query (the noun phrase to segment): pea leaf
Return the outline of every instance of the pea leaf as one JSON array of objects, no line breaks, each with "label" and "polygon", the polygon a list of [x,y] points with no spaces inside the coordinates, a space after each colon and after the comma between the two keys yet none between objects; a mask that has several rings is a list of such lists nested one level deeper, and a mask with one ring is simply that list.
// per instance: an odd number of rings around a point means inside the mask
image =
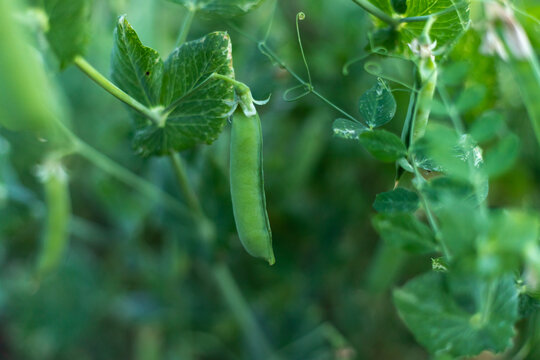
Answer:
[{"label": "pea leaf", "polygon": [[519,155],[520,149],[520,143],[519,138],[513,134],[505,137],[490,150],[486,152],[484,170],[487,175],[491,177],[494,177],[504,173],[512,167]]},{"label": "pea leaf", "polygon": [[489,111],[481,115],[472,125],[470,129],[470,133],[473,138],[478,142],[485,142],[490,140],[496,136],[500,132],[505,128],[505,121],[503,115],[497,112],[493,111]]},{"label": "pea leaf", "polygon": [[392,133],[384,130],[375,130],[362,133],[359,139],[360,143],[376,158],[384,162],[393,162],[406,155],[407,149],[399,137]]},{"label": "pea leaf", "polygon": [[378,212],[383,213],[410,212],[413,212],[419,208],[419,197],[415,192],[399,187],[392,191],[388,192],[384,192],[377,195],[373,206]]},{"label": "pea leaf", "polygon": [[475,84],[471,86],[464,89],[459,95],[456,101],[456,106],[457,110],[461,113],[465,113],[481,104],[484,100],[487,94],[487,88],[482,84]]},{"label": "pea leaf", "polygon": [[469,274],[465,277],[454,277],[441,273],[430,272],[411,280],[403,287],[394,291],[393,297],[400,316],[419,342],[433,354],[453,357],[474,356],[485,350],[496,352],[502,352],[512,345],[512,339],[515,335],[514,324],[518,319],[518,293],[511,276],[506,276],[490,281],[484,281]]},{"label": "pea leaf", "polygon": [[163,63],[158,52],[153,49],[144,46],[139,39],[137,34],[128,22],[125,16],[121,16],[114,32],[114,46],[112,52],[112,79],[115,84],[131,96],[144,105],[151,107],[159,105],[161,90],[161,85],[163,74]]},{"label": "pea leaf", "polygon": [[396,112],[396,102],[383,79],[378,79],[378,83],[361,96],[359,104],[359,110],[362,117],[371,128],[382,126],[392,120]]},{"label": "pea leaf", "polygon": [[391,246],[401,248],[410,252],[418,252],[423,253],[435,251],[437,248],[432,231],[425,225],[418,220],[415,216],[410,213],[396,213],[392,214],[379,214],[374,217],[372,221],[374,227],[385,242]]},{"label": "pea leaf", "polygon": [[360,136],[363,132],[367,131],[367,129],[363,124],[349,120],[345,119],[336,119],[333,124],[333,132],[335,136],[345,139],[350,140],[358,140]]},{"label": "pea leaf", "polygon": [[[407,0],[407,10],[404,16],[409,17],[425,16],[437,13],[441,13],[437,18],[430,31],[430,36],[432,41],[437,41],[437,47],[443,47],[449,45],[455,42],[464,31],[469,21],[469,4],[467,0]],[[407,22],[402,29],[402,38],[405,43],[410,43],[413,39],[418,38],[424,29],[426,22]]]},{"label": "pea leaf", "polygon": [[392,0],[391,3],[392,6],[395,12],[402,14],[406,12],[407,8],[407,1],[405,0]]},{"label": "pea leaf", "polygon": [[57,57],[60,63],[60,67],[64,68],[70,64],[76,56],[84,53],[88,40],[90,27],[89,20],[92,0],[44,0],[44,8],[49,18],[49,27],[46,36],[51,48]]},{"label": "pea leaf", "polygon": [[215,73],[230,77],[234,77],[231,43],[228,34],[223,32],[214,32],[198,40],[187,42],[172,52],[168,59],[163,63],[156,51],[142,45],[136,33],[124,17],[120,17],[115,33],[115,42],[112,59],[112,77],[114,82],[131,96],[145,105],[161,113],[163,121],[157,123],[138,114],[134,114],[136,129],[134,144],[136,150],[141,156],[164,155],[172,151],[181,151],[203,143],[209,144],[216,140],[235,104],[234,90],[231,84],[211,77]]},{"label": "pea leaf", "polygon": [[260,5],[265,0],[169,0],[169,1],[180,4],[189,9],[194,9],[195,11],[210,15],[215,15],[228,18],[246,14]]},{"label": "pea leaf", "polygon": [[491,276],[499,276],[507,271],[512,271],[519,268],[520,266],[527,258],[529,251],[537,246],[537,241],[539,233],[539,224],[536,214],[528,214],[524,212],[516,210],[509,210],[507,211],[494,211],[490,216],[490,224],[487,236],[480,237],[478,243],[478,268],[483,274]]}]

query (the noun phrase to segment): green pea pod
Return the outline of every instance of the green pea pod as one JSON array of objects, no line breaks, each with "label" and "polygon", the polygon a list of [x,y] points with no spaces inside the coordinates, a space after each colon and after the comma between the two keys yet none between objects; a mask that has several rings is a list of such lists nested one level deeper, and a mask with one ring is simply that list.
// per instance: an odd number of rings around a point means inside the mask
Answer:
[{"label": "green pea pod", "polygon": [[41,251],[38,262],[38,275],[42,276],[56,269],[60,263],[64,254],[67,245],[69,234],[69,223],[71,211],[69,190],[68,186],[67,175],[59,162],[55,161],[50,161],[41,167],[39,176],[43,182],[45,192],[47,208],[47,221]]},{"label": "green pea pod", "polygon": [[438,74],[437,67],[435,60],[432,56],[428,56],[421,59],[419,63],[418,74],[421,86],[417,100],[418,103],[416,116],[414,124],[413,137],[413,141],[415,141],[422,137],[425,133],[431,111],[432,103],[436,87]]},{"label": "green pea pod", "polygon": [[48,128],[55,121],[58,110],[58,104],[56,99],[39,54],[29,44],[27,35],[15,20],[15,2],[11,0],[0,0],[0,125],[12,130],[29,130],[37,132],[41,132]]},{"label": "green pea pod", "polygon": [[232,125],[231,144],[230,174],[231,192],[234,216],[239,237],[246,251],[253,256],[264,259],[272,266],[275,262],[270,225],[266,209],[263,174],[262,135],[260,119],[257,113],[251,116],[246,116],[240,111],[235,114]]}]

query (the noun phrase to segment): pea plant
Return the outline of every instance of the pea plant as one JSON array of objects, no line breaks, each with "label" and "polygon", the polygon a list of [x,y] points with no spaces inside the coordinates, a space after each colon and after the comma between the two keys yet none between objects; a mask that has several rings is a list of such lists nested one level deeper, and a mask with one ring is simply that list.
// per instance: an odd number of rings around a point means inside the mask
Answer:
[{"label": "pea plant", "polygon": [[[217,245],[223,235],[191,181],[183,153],[200,152],[230,131],[228,184],[237,237],[247,253],[272,265],[281,259],[274,252],[265,192],[263,162],[264,106],[272,99],[256,100],[248,84],[235,77],[232,36],[226,31],[215,31],[193,40],[189,34],[195,19],[217,19],[231,28],[234,34],[253,42],[253,49],[299,84],[283,92],[282,102],[302,102],[309,96],[319,100],[320,108],[336,112],[327,129],[339,140],[362,148],[378,161],[395,166],[394,185],[374,198],[372,224],[381,239],[380,251],[374,259],[374,278],[390,277],[384,288],[393,287],[400,265],[412,255],[430,268],[392,290],[391,295],[397,314],[417,342],[436,360],[469,358],[488,352],[515,359],[526,359],[537,341],[537,309],[540,304],[540,258],[538,213],[531,204],[490,205],[490,183],[508,172],[521,155],[520,137],[513,131],[505,106],[495,100],[500,92],[514,91],[530,122],[526,124],[540,146],[540,67],[534,45],[521,21],[540,22],[513,3],[505,0],[352,0],[371,18],[370,32],[358,32],[358,41],[365,44],[358,57],[343,65],[344,76],[359,68],[371,77],[374,85],[359,97],[357,116],[343,109],[319,91],[309,66],[310,52],[304,49],[301,24],[318,21],[309,16],[309,5],[297,14],[293,23],[304,76],[294,69],[270,45],[273,17],[280,5],[278,1],[264,5],[269,11],[265,39],[254,38],[238,25],[238,19],[246,19],[264,0],[169,0],[183,8],[186,14],[173,50],[166,57],[144,44],[130,21],[130,14],[117,14],[110,59],[110,76],[102,74],[85,58],[92,28],[91,15],[95,5],[91,0],[33,0],[23,5],[7,0],[0,0],[0,124],[6,131],[30,133],[46,145],[42,162],[34,171],[43,186],[46,210],[41,246],[31,284],[36,287],[59,268],[69,247],[70,227],[73,221],[68,161],[80,155],[109,176],[125,183],[148,202],[157,201],[172,215],[196,231],[205,265],[237,319],[258,343],[260,358],[282,358],[270,345],[243,297]],[[124,105],[132,121],[132,149],[142,162],[152,158],[168,158],[180,192],[180,199],[114,161],[82,140],[70,126],[72,114],[66,109],[64,96],[52,73],[76,69],[102,89]],[[506,75],[514,88],[494,88],[501,79],[475,79],[469,75],[483,66]],[[343,336],[332,328],[332,333],[342,358],[354,358]],[[7,170],[0,172],[0,185],[7,184]],[[406,103],[397,97],[405,92]],[[0,202],[5,197],[0,186]]]}]

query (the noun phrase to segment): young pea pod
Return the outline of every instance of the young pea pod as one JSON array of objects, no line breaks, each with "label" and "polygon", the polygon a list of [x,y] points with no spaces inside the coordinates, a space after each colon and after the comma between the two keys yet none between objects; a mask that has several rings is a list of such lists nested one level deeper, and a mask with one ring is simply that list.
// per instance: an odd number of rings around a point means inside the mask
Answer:
[{"label": "young pea pod", "polygon": [[253,256],[264,259],[272,266],[275,262],[272,246],[272,236],[266,208],[266,202],[264,188],[263,172],[262,135],[260,119],[257,113],[247,116],[239,110],[234,116],[232,124],[230,170],[230,185],[234,216],[239,237],[246,251]]},{"label": "young pea pod", "polygon": [[29,43],[29,37],[15,19],[17,1],[7,0],[0,0],[0,125],[13,130],[30,130],[36,132],[47,131],[57,118],[60,111],[58,102],[37,50],[33,49]]},{"label": "young pea pod", "polygon": [[431,110],[434,95],[437,83],[438,73],[434,57],[432,55],[421,59],[419,63],[418,74],[421,86],[417,99],[418,105],[413,133],[413,142],[424,136],[428,122]]},{"label": "young pea pod", "polygon": [[41,250],[38,262],[38,274],[40,277],[45,275],[56,269],[60,263],[65,252],[69,236],[69,224],[71,209],[67,175],[59,162],[54,160],[47,161],[40,169],[39,175],[44,185],[47,208],[47,221]]}]

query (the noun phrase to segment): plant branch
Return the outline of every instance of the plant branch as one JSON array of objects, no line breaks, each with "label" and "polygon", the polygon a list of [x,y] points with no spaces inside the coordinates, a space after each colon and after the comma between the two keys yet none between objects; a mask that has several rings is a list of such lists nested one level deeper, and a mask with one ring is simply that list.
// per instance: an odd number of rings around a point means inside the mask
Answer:
[{"label": "plant branch", "polygon": [[[425,211],[428,221],[435,234],[435,238],[440,244],[444,255],[447,259],[451,260],[451,255],[445,242],[443,238],[438,224],[432,211],[428,201],[422,191],[421,186],[418,186],[418,190],[419,196]],[[419,170],[415,159],[410,163],[412,163],[414,171],[416,177],[422,181],[425,181],[422,175]]]},{"label": "plant branch", "polygon": [[245,334],[246,338],[250,340],[252,346],[257,349],[262,359],[269,359],[272,355],[272,350],[264,334],[258,325],[257,321],[253,315],[248,303],[241,292],[228,267],[223,264],[217,264],[212,267],[212,272],[215,280],[222,294],[225,301],[236,318]]},{"label": "plant branch", "polygon": [[399,26],[400,20],[393,17],[387,14],[367,0],[351,0],[355,3],[361,7],[367,12],[376,17],[382,21],[393,27]]},{"label": "plant branch", "polygon": [[196,8],[192,6],[188,8],[188,12],[186,15],[176,42],[176,47],[178,47],[182,45],[186,40],[188,36],[192,23],[196,13]]},{"label": "plant branch", "polygon": [[180,155],[176,152],[172,152],[169,157],[170,157],[171,162],[177,181],[189,207],[193,210],[196,215],[200,217],[206,217],[203,211],[202,207],[198,198],[195,192],[191,186],[188,179],[187,174],[184,163]]},{"label": "plant branch", "polygon": [[297,74],[288,66],[285,63],[265,42],[258,42],[258,48],[261,53],[269,58],[273,62],[285,70],[302,85],[308,90],[307,94],[311,93],[316,96],[321,100],[342,114],[349,119],[355,122],[362,123],[360,121],[336,105],[324,96],[315,90],[314,86],[305,80]]},{"label": "plant branch", "polygon": [[101,87],[112,95],[136,111],[148,118],[156,124],[160,124],[161,120],[161,115],[157,112],[153,111],[126,93],[115,85],[98,71],[81,56],[77,56],[74,60],[75,65],[87,76]]},{"label": "plant branch", "polygon": [[118,180],[135,189],[148,198],[153,200],[157,198],[161,200],[165,206],[174,211],[181,216],[188,217],[192,216],[190,211],[184,205],[179,202],[169,194],[158,188],[151,183],[141,178],[115,162],[86,143],[70,131],[61,121],[57,120],[56,124],[58,128],[67,138],[73,146],[73,152],[78,154],[86,159],[97,167]]}]

